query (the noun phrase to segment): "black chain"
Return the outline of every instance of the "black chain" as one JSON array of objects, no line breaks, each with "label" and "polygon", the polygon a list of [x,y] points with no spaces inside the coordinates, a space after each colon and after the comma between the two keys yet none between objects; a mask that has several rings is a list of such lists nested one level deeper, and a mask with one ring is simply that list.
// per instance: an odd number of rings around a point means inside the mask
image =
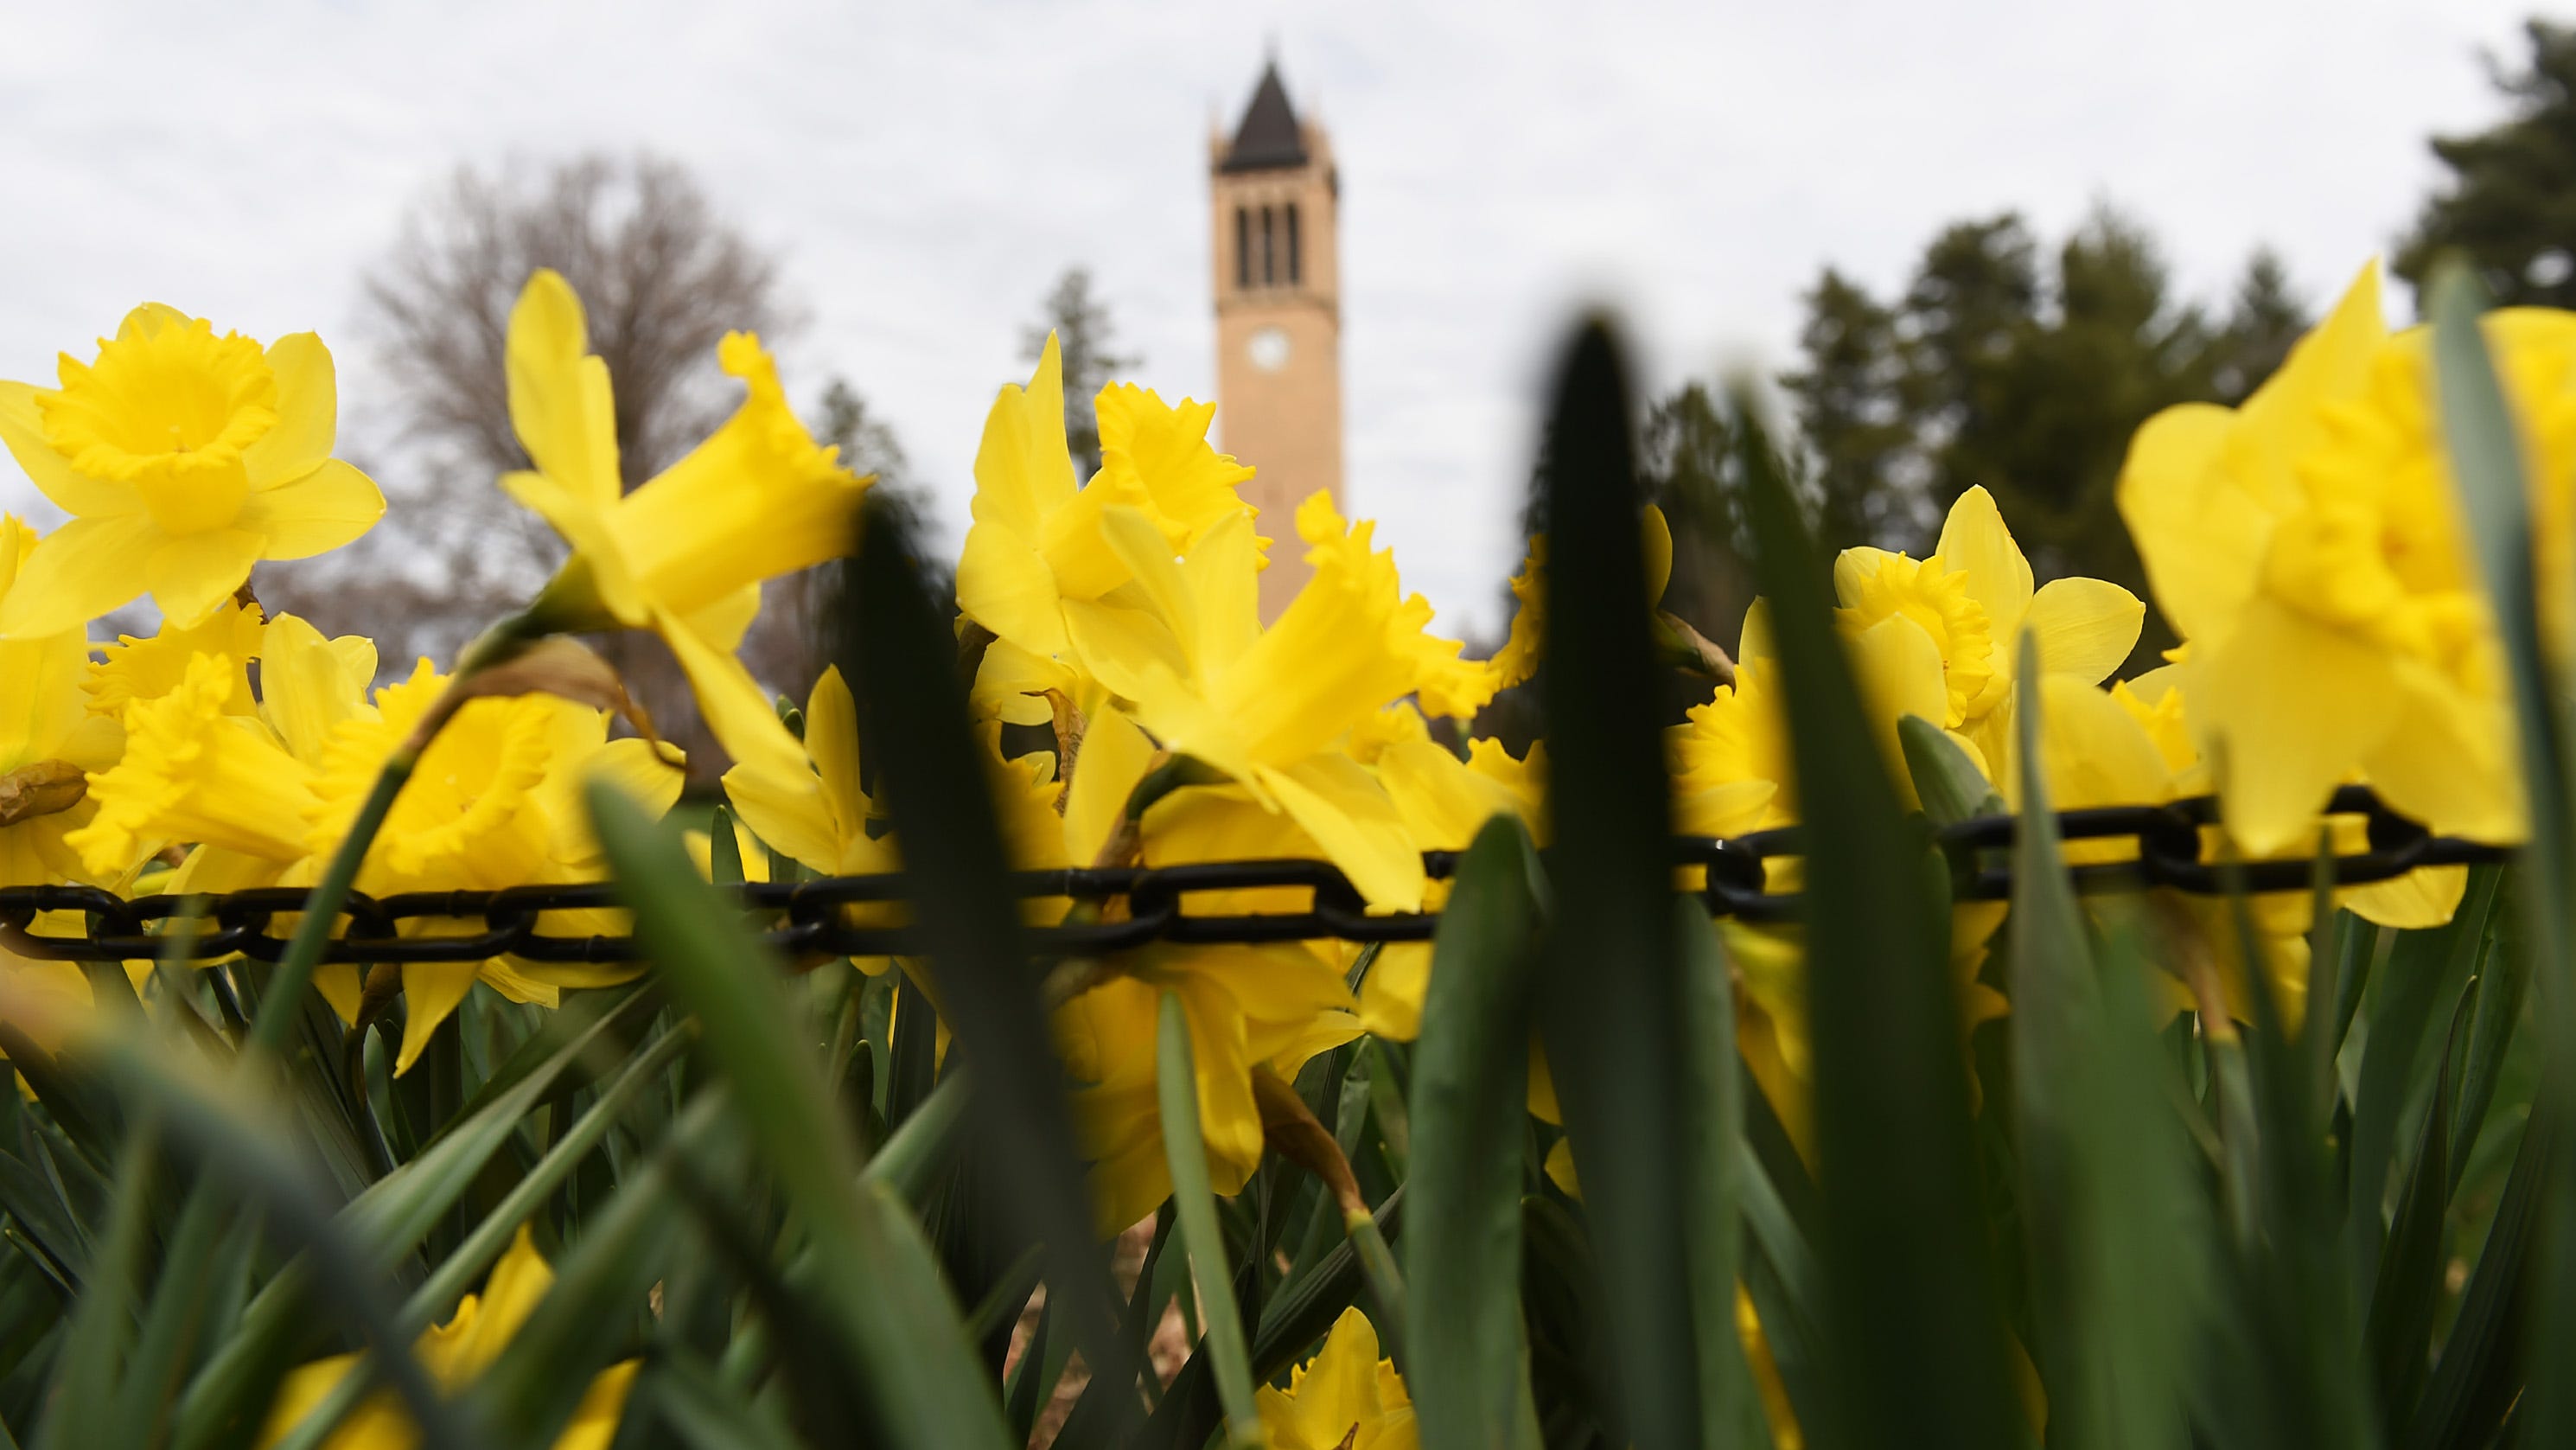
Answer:
[{"label": "black chain", "polygon": [[[1035,954],[1056,958],[1106,955],[1153,943],[1408,942],[1429,940],[1438,926],[1438,912],[1372,914],[1341,871],[1319,859],[1269,859],[1130,868],[1015,872],[1010,889],[1021,899],[1071,898],[1097,907],[1026,934]],[[550,935],[538,929],[545,912],[619,907],[615,886],[604,882],[371,897],[353,892],[344,908],[350,928],[326,946],[324,961],[386,964],[479,961],[507,955],[538,963],[615,963],[642,956],[631,937]],[[2066,840],[2133,842],[2135,859],[2070,868],[2076,890],[2091,894],[2161,887],[2194,894],[2309,890],[2318,862],[2305,858],[2232,863],[2203,860],[2201,828],[2216,820],[2216,801],[2203,796],[2163,805],[2077,809],[2057,814]],[[162,894],[129,900],[90,886],[0,887],[0,945],[25,958],[69,961],[153,960],[174,945],[163,929],[189,915],[190,899]],[[848,908],[904,901],[907,878],[897,873],[743,885],[734,889],[744,909],[766,923],[765,940],[790,957],[899,956],[919,949],[911,927],[859,923]],[[1793,827],[1732,838],[1676,837],[1676,863],[1707,867],[1703,898],[1712,915],[1759,923],[1794,919],[1802,909],[1799,894],[1765,890],[1765,861],[1801,854],[1801,830]],[[2329,812],[2366,821],[2367,850],[2329,860],[2339,886],[2385,881],[2423,867],[2503,860],[2511,848],[2440,836],[2391,811],[2364,787],[2344,787],[2334,795]],[[198,960],[234,955],[275,962],[288,942],[268,929],[275,916],[303,908],[304,888],[268,888],[194,898],[199,920],[188,950]],[[2016,817],[1991,815],[1928,833],[1950,861],[1957,900],[2009,900]],[[1311,893],[1303,911],[1207,914],[1182,910],[1192,894],[1287,887]],[[88,930],[77,936],[39,935],[31,927],[38,913],[81,912]],[[1435,850],[1422,858],[1430,879],[1452,876],[1460,853]],[[441,924],[429,934],[400,935],[406,920]]]}]

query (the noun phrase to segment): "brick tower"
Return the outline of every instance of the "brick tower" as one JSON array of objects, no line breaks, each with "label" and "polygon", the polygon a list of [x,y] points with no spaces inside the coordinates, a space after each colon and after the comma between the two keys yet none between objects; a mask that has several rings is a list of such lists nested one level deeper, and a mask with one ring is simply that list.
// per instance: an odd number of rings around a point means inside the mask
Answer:
[{"label": "brick tower", "polygon": [[1338,180],[1328,139],[1320,126],[1296,117],[1274,63],[1267,65],[1233,135],[1211,137],[1213,289],[1218,352],[1216,421],[1223,447],[1257,472],[1242,492],[1261,513],[1261,531],[1275,539],[1271,566],[1260,578],[1260,601],[1264,620],[1275,617],[1309,574],[1293,523],[1296,506],[1319,488],[1342,500],[1343,458],[1337,236]]}]

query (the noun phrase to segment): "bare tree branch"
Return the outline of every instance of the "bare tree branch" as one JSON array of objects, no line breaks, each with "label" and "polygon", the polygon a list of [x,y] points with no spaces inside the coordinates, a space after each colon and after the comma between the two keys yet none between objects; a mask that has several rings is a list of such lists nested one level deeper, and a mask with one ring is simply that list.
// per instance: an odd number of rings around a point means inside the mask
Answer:
[{"label": "bare tree branch", "polygon": [[[563,558],[561,542],[496,487],[499,473],[528,466],[509,417],[505,363],[508,316],[530,274],[544,266],[561,272],[585,301],[592,346],[612,375],[621,476],[630,489],[670,464],[708,434],[739,401],[740,387],[715,367],[716,345],[729,330],[788,333],[803,319],[781,296],[777,261],[723,221],[690,173],[666,158],[590,154],[541,168],[516,163],[492,174],[462,166],[411,209],[394,246],[364,279],[361,327],[393,387],[405,451],[377,474],[395,501],[386,521],[353,548],[261,581],[266,596],[339,630],[364,629],[382,641],[387,672],[404,672],[415,653],[445,658],[486,622],[526,599]],[[722,766],[667,653],[620,640],[604,649],[697,769]]]}]

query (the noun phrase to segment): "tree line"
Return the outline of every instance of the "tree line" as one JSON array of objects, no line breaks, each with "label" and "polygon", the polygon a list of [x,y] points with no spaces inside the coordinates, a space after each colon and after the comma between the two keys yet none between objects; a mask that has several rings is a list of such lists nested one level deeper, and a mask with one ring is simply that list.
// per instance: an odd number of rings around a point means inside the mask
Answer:
[{"label": "tree line", "polygon": [[[2105,203],[2053,244],[2015,211],[1955,221],[1930,236],[1898,291],[1882,295],[1830,263],[1803,294],[1797,365],[1778,379],[1801,445],[1796,458],[1820,540],[1832,550],[1863,543],[1924,553],[1951,501],[1980,484],[1995,495],[2042,578],[2085,574],[2149,595],[2111,496],[2133,430],[2158,410],[2187,400],[2238,404],[2270,375],[2315,316],[2275,253],[2257,249],[2225,296],[2210,302],[2183,296],[2147,222]],[[2428,142],[2444,173],[2390,251],[2392,272],[2414,286],[2445,251],[2467,256],[2503,303],[2576,307],[2576,29],[2530,20],[2520,61],[2489,63],[2506,114],[2487,129]],[[1677,560],[1667,606],[1731,648],[1749,594],[1726,424],[1710,383],[1693,380],[1651,406],[1643,447],[1653,492],[1674,526]],[[2138,663],[2174,641],[2151,612]]]}]

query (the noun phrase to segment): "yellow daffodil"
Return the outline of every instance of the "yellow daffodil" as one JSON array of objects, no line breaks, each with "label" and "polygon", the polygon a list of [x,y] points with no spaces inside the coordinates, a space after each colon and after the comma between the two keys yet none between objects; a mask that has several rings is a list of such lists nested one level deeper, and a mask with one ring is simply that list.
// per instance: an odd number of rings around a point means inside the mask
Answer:
[{"label": "yellow daffodil", "polygon": [[[605,777],[659,816],[678,798],[682,774],[644,739],[608,739],[609,713],[544,694],[470,699],[429,743],[358,873],[358,888],[373,895],[599,880],[605,865],[579,794],[586,780]],[[306,847],[317,862],[336,849],[387,758],[408,736],[450,683],[422,659],[410,679],[377,692],[373,709],[345,715],[322,733]],[[407,963],[399,969],[408,1018],[395,1070],[406,1071],[478,979],[515,1001],[555,1005],[560,990],[630,980],[638,966],[527,963],[504,957],[477,963]],[[355,1020],[360,984],[355,968],[340,966],[317,971],[316,984],[345,1017]],[[620,930],[616,913],[549,913],[548,930]],[[431,918],[405,922],[405,930],[456,931],[474,925]]]},{"label": "yellow daffodil", "polygon": [[[2365,269],[2328,319],[2296,345],[2282,369],[2238,409],[2195,403],[2160,412],[2135,435],[2117,495],[2163,612],[2186,642],[2193,729],[2206,745],[2231,834],[2257,856],[2309,844],[2326,798],[2338,784],[2364,777],[2393,807],[2441,832],[2497,841],[2518,839],[2526,827],[2499,651],[2448,471],[2425,333],[2387,334],[2374,266]],[[2488,317],[2485,334],[2525,440],[2543,541],[2564,533],[2567,480],[2576,469],[2576,315],[2512,309]]]},{"label": "yellow daffodil", "polygon": [[1287,1390],[1262,1385],[1255,1395],[1268,1450],[1415,1450],[1420,1443],[1412,1405],[1402,1379],[1391,1360],[1382,1357],[1375,1328],[1357,1308],[1344,1309],[1315,1356],[1292,1370]]},{"label": "yellow daffodil", "polygon": [[[1797,823],[1794,767],[1787,724],[1775,681],[1766,607],[1757,600],[1742,629],[1743,653],[1733,685],[1721,685],[1670,737],[1676,829],[1688,834],[1730,836]],[[1812,1078],[1807,1046],[1804,935],[1797,925],[1720,923],[1738,985],[1738,1039],[1747,1064],[1793,1137],[1806,1147]],[[1884,762],[1907,803],[1915,799],[1896,733],[1903,716],[1941,721],[1954,704],[1951,675],[1927,624],[1912,610],[1894,609],[1879,617],[1846,606],[1836,623]],[[2004,916],[2003,903],[1967,902],[1953,907],[1950,958],[1963,1033],[2006,1012],[2005,999],[1978,980],[1990,939]],[[1797,862],[1773,862],[1774,888],[1794,888]],[[1887,555],[1880,565],[1927,574],[1939,567]],[[1952,737],[1983,768],[1974,743],[1954,732]]]},{"label": "yellow daffodil", "polygon": [[[812,688],[804,714],[804,735],[794,767],[781,772],[767,761],[795,744],[767,749],[729,769],[721,782],[741,821],[766,844],[821,875],[878,874],[899,868],[894,840],[885,833],[886,815],[862,787],[855,700],[837,667],[828,667]],[[786,737],[773,712],[771,729]]]},{"label": "yellow daffodil", "polygon": [[[194,845],[172,889],[208,891],[311,883],[346,831],[380,768],[448,684],[422,660],[412,679],[365,698],[374,655],[321,636],[302,620],[280,615],[262,631],[262,699],[255,715],[237,711],[244,671],[227,655],[194,655],[176,688],[126,707],[129,747],[116,767],[89,780],[97,818],[67,839],[96,873],[116,872],[168,844]],[[641,740],[608,741],[606,714],[547,695],[470,699],[433,740],[360,869],[357,888],[372,895],[595,880],[602,866],[577,795],[585,777],[603,771],[657,811],[676,799],[680,775]],[[621,980],[633,968],[521,964],[505,957],[481,963],[411,963],[399,969],[409,1015],[396,1071],[405,1070],[478,978],[515,1000],[553,1004],[560,989]],[[354,966],[321,967],[314,981],[345,1018],[356,1019],[362,984]],[[403,930],[452,932],[470,924],[415,917]]]},{"label": "yellow daffodil", "polygon": [[[1068,638],[1069,622],[1092,612],[1139,609],[1129,566],[1102,536],[1101,513],[1113,504],[1142,512],[1162,538],[1165,555],[1187,552],[1220,521],[1252,512],[1237,490],[1253,471],[1206,444],[1213,406],[1186,401],[1174,408],[1148,390],[1120,383],[1103,389],[1096,403],[1103,467],[1086,486],[1076,478],[1065,433],[1060,356],[1051,334],[1028,385],[1005,385],[990,411],[976,459],[972,520],[955,579],[960,611],[997,636],[985,657],[975,692],[981,709],[1013,723],[1044,723],[1051,717],[1042,695],[1051,689],[1091,714],[1098,694],[1087,688]],[[1262,568],[1267,540],[1255,540],[1250,569]]]},{"label": "yellow daffodil", "polygon": [[1842,620],[1860,628],[1897,615],[1911,619],[1936,643],[1944,668],[1949,713],[1934,722],[1965,733],[1997,771],[2009,768],[2013,669],[2024,630],[2037,638],[2045,668],[2096,685],[2116,670],[2136,645],[2145,605],[2124,588],[2101,580],[2071,576],[2034,589],[2032,570],[1984,487],[1971,487],[1952,504],[1933,555],[1923,560],[1867,547],[1845,549],[1836,561],[1835,579]]},{"label": "yellow daffodil", "polygon": [[[820,875],[868,875],[900,870],[900,853],[886,813],[862,786],[855,700],[836,665],[819,676],[805,708],[801,764],[785,772],[758,761],[736,764],[721,782],[741,822],[762,842]],[[1000,754],[1000,722],[986,722],[980,731],[998,817],[1014,869],[1043,870],[1088,863],[1110,828],[1110,812],[1124,807],[1124,796],[1101,807],[1071,812],[1051,754],[1040,753],[1007,760]],[[1116,717],[1104,717],[1096,781],[1119,769],[1121,734]],[[853,922],[884,925],[902,920],[900,908],[889,904],[850,907]],[[1032,921],[1050,923],[1070,904],[1057,899],[1028,901]],[[1151,746],[1125,753],[1125,787],[1132,787]],[[884,971],[888,958],[860,958],[856,963],[870,975]],[[1095,829],[1098,833],[1077,849],[1077,838]]]},{"label": "yellow daffodil", "polygon": [[[123,750],[123,731],[118,721],[89,714],[80,687],[88,662],[88,644],[78,624],[47,637],[0,639],[0,886],[40,885],[66,879],[111,881],[119,872],[91,873],[65,837],[88,822],[97,809],[87,798],[86,773],[109,768]],[[38,544],[32,529],[13,516],[0,515],[0,608],[24,587],[22,568]]]},{"label": "yellow daffodil", "polygon": [[[2178,702],[2171,676],[2160,670],[2144,694],[2125,685],[2108,692],[2053,673],[2042,681],[2042,771],[2052,809],[2063,810],[2119,804],[2159,804],[2181,795],[2198,767],[2185,744],[2178,751],[2171,726]],[[2226,898],[2159,891],[2149,897],[2147,919],[2158,944],[2156,959],[2173,973],[2173,1007],[2207,1007],[2211,998],[2223,997],[2234,1020],[2249,1020],[2252,1006],[2245,994],[2245,954],[2233,907]],[[2271,989],[2289,1020],[2296,1021],[2303,1005],[2309,962],[2307,935],[2313,902],[2305,890],[2254,897],[2249,903]],[[2115,840],[2065,842],[2066,859],[2075,865],[2135,859],[2135,843]],[[2006,801],[2019,809],[2020,781],[2005,782]],[[2225,850],[2214,827],[2206,856]],[[2124,899],[2113,910],[2135,905]]]},{"label": "yellow daffodil", "polygon": [[[2043,771],[2052,807],[2060,810],[2126,804],[2156,804],[2205,791],[2207,774],[2186,728],[2180,669],[2168,666],[2104,691],[2052,672],[2043,682]],[[2250,1021],[2251,1005],[2244,995],[2242,938],[2231,903],[2224,897],[2158,891],[2148,901],[2161,950],[2157,958],[2203,994],[2218,983],[2234,1016]],[[2274,995],[2293,1021],[2304,1004],[2314,903],[2309,889],[2255,895],[2249,902]],[[2465,887],[2465,867],[2424,868],[2396,880],[2337,890],[2336,903],[2380,925],[2411,928],[2437,926],[2449,919]],[[2116,839],[2066,842],[2066,858],[2077,865],[2135,859],[2135,844]],[[2366,824],[2356,817],[2337,817],[2328,822],[2339,854],[2367,850]],[[2223,825],[2203,830],[2203,859],[2248,855],[2229,840]],[[2269,853],[2268,860],[2307,860],[2316,848],[2312,840]],[[2006,801],[2019,809],[2020,781],[2005,782]],[[2179,996],[2176,1005],[2208,1005]]]},{"label": "yellow daffodil", "polygon": [[[258,604],[227,598],[199,624],[183,627],[165,618],[155,634],[145,639],[123,634],[102,649],[103,661],[91,667],[85,685],[91,711],[118,717],[134,702],[160,698],[182,682],[192,659],[202,655],[224,655],[243,666],[245,685],[228,704],[233,714],[256,715],[258,706],[254,691],[247,687],[247,666],[261,654],[265,620]],[[350,648],[368,648],[367,673],[373,673],[372,645],[349,636]]]},{"label": "yellow daffodil", "polygon": [[[77,841],[96,872],[120,871],[169,844],[198,844],[170,885],[177,891],[216,891],[307,882],[312,872],[299,869],[310,851],[308,820],[327,733],[342,719],[372,712],[364,692],[377,667],[373,643],[352,635],[327,640],[307,622],[287,614],[261,624],[255,608],[229,602],[194,630],[166,626],[152,640],[125,639],[89,671],[90,709],[116,712],[142,746],[127,753],[118,768],[90,780],[101,819]],[[254,701],[248,666],[256,658],[262,666],[262,695]]]},{"label": "yellow daffodil", "polygon": [[25,586],[0,603],[0,638],[36,638],[68,631],[149,591],[165,616],[183,626],[197,624],[245,583],[255,563],[313,556],[357,539],[383,514],[383,495],[360,471],[335,458],[336,387],[330,354],[312,333],[291,334],[267,346],[155,303],[136,308],[88,365],[63,355],[56,389],[0,381],[0,440],[42,493],[73,517],[41,543],[21,569]]},{"label": "yellow daffodil", "polygon": [[650,629],[666,640],[686,674],[713,735],[738,760],[759,758],[784,771],[796,757],[779,746],[770,701],[731,653],[759,609],[761,582],[849,552],[860,496],[874,480],[855,477],[838,463],[836,449],[819,446],[789,408],[771,357],[751,334],[729,333],[718,349],[718,363],[748,389],[742,407],[695,450],[630,493],[623,489],[609,374],[605,362],[590,353],[581,302],[558,273],[541,269],[530,280],[511,315],[506,357],[512,422],[534,468],[501,479],[512,496],[550,521],[574,553],[529,613],[538,626],[555,630]]},{"label": "yellow daffodil", "polygon": [[[1193,1046],[1202,1134],[1215,1189],[1228,1195],[1240,1190],[1260,1161],[1264,1137],[1253,1081],[1256,1072],[1291,1080],[1309,1057],[1357,1037],[1361,1027],[1345,977],[1348,951],[1332,943],[1299,942],[1256,945],[1182,946],[1162,942],[1122,956],[1111,974],[1057,1010],[1054,1029],[1075,1085],[1075,1112],[1092,1172],[1097,1228],[1111,1234],[1149,1213],[1170,1193],[1157,1096],[1157,1034],[1161,993],[1172,990],[1183,1004]],[[1239,785],[1178,788],[1151,805],[1140,824],[1146,866],[1317,854],[1315,843],[1293,821],[1264,809]],[[1195,914],[1296,910],[1304,893],[1291,887],[1193,894],[1186,907]],[[1076,779],[1093,766],[1088,743]]]},{"label": "yellow daffodil", "polygon": [[181,683],[155,700],[135,703],[126,710],[127,748],[114,768],[89,778],[89,792],[98,809],[93,820],[68,838],[93,874],[115,876],[169,844],[196,844],[232,858],[260,864],[250,870],[187,883],[194,890],[277,884],[309,853],[306,818],[315,807],[314,766],[290,753],[259,721],[237,710],[243,670],[226,655],[194,656]]},{"label": "yellow daffodil", "polygon": [[[436,1387],[453,1392],[469,1386],[493,1365],[554,1284],[553,1272],[534,1248],[528,1228],[522,1225],[509,1250],[492,1269],[481,1295],[464,1295],[450,1321],[426,1330],[415,1343],[413,1353]],[[614,1438],[639,1361],[626,1360],[595,1376],[552,1450],[607,1450]],[[261,1449],[276,1445],[358,1365],[361,1355],[349,1352],[293,1369],[280,1385],[261,1432]],[[385,1387],[364,1398],[323,1444],[323,1450],[412,1450],[420,1435],[395,1392]]]},{"label": "yellow daffodil", "polygon": [[1167,750],[1196,759],[1240,783],[1262,807],[1283,813],[1305,831],[1374,906],[1410,910],[1420,906],[1423,880],[1418,853],[1381,785],[1340,746],[1392,702],[1411,694],[1435,714],[1470,711],[1491,696],[1490,668],[1458,657],[1459,644],[1424,634],[1431,612],[1427,601],[1403,595],[1390,553],[1371,549],[1371,525],[1347,525],[1320,492],[1300,507],[1298,522],[1314,572],[1277,621],[1265,630],[1258,621],[1250,518],[1240,513],[1220,520],[1180,559],[1173,558],[1160,530],[1139,510],[1117,506],[1103,510],[1102,529],[1152,608],[1086,615],[1072,620],[1071,641],[1094,675],[1133,705],[1133,718]]},{"label": "yellow daffodil", "polygon": [[1259,1164],[1265,1138],[1254,1098],[1253,1073],[1268,1072],[1289,1080],[1308,1058],[1359,1035],[1359,1025],[1341,975],[1325,956],[1300,943],[1144,948],[1113,974],[1056,1010],[1053,1032],[1075,1086],[1076,1127],[1091,1170],[1095,1229],[1112,1235],[1148,1215],[1171,1193],[1157,1094],[1156,1047],[1161,993],[1169,989],[1183,1002],[1195,1057],[1202,1135],[1214,1190],[1227,1196],[1241,1191]]}]

